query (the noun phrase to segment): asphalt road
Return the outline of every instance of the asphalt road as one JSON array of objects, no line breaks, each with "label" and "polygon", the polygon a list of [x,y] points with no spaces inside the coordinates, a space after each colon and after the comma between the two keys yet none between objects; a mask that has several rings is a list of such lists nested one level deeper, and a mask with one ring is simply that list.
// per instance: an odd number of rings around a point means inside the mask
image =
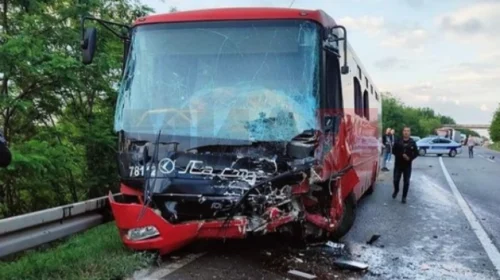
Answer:
[{"label": "asphalt road", "polygon": [[[420,157],[415,162],[407,204],[400,203],[400,197],[392,200],[392,171],[381,174],[375,193],[362,199],[358,206],[356,223],[343,241],[347,249],[341,257],[366,263],[369,267],[366,272],[354,272],[337,268],[333,264],[334,259],[339,257],[319,247],[307,247],[279,236],[239,241],[197,243],[164,259],[159,266],[148,271],[137,272],[135,279],[306,279],[287,275],[288,270],[295,269],[316,275],[318,279],[500,279],[494,264],[499,265],[494,253],[498,253],[500,243],[500,154],[481,148],[475,148],[476,157],[470,160],[466,152],[454,158],[431,156]],[[365,243],[375,234],[381,237],[371,245]],[[470,222],[466,217],[468,206],[470,219],[475,216],[479,222]],[[460,195],[466,203],[460,203]],[[494,245],[488,244],[488,236]],[[486,235],[481,235],[483,227]],[[490,155],[499,155],[492,159]],[[450,180],[445,177],[447,172]]]},{"label": "asphalt road", "polygon": [[[475,157],[469,160],[468,155],[464,154],[454,159],[443,157],[444,162],[457,187],[460,191],[492,240],[498,249],[500,246],[500,153],[483,148],[474,148]],[[494,156],[493,160],[490,156]]]}]

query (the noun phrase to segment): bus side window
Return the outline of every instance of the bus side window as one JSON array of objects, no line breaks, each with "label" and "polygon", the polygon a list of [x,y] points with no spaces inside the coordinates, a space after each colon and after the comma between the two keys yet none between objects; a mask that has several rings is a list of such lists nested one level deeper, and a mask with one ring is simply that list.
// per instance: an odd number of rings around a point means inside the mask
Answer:
[{"label": "bus side window", "polygon": [[[343,104],[342,91],[340,69],[339,59],[337,55],[329,51],[325,51],[325,78],[326,84],[325,88],[326,96],[326,108],[333,109],[337,116],[339,113],[343,113]],[[334,135],[337,132],[340,119],[339,117],[335,117],[334,126]]]},{"label": "bus side window", "polygon": [[370,115],[369,98],[369,94],[367,90],[365,90],[363,94],[363,113],[364,117],[368,120],[370,120]]},{"label": "bus side window", "polygon": [[363,103],[361,90],[361,86],[359,81],[356,76],[353,78],[354,88],[354,104],[355,114],[362,117],[364,113],[363,110]]}]

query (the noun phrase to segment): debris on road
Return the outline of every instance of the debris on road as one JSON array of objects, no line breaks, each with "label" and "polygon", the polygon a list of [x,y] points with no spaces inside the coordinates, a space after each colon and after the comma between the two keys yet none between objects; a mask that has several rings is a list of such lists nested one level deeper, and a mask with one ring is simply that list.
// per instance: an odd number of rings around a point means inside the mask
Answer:
[{"label": "debris on road", "polygon": [[[341,242],[334,242],[326,240],[319,242],[292,242],[293,240],[286,240],[276,234],[260,238],[262,241],[258,246],[245,244],[255,244],[245,242],[244,248],[250,250],[266,270],[276,272],[289,279],[314,279],[318,280],[331,279],[345,275],[351,276],[355,278],[362,276],[367,271],[357,270],[343,271],[338,267],[334,265],[335,260],[357,258],[362,256],[353,257],[349,251],[349,244],[345,244]],[[246,251],[245,256],[247,259],[249,252],[241,247],[236,248],[231,245],[231,251],[235,250],[240,253]]]},{"label": "debris on road", "polygon": [[299,258],[295,258],[295,261],[300,263],[304,263],[304,261],[303,260]]},{"label": "debris on road", "polygon": [[342,250],[344,249],[345,245],[346,244],[339,243],[335,243],[331,241],[328,241],[325,245],[333,249],[332,252],[333,253],[336,255],[338,255],[342,254]]},{"label": "debris on road", "polygon": [[353,270],[365,270],[369,267],[368,266],[367,264],[355,261],[347,260],[338,260],[334,261],[334,264],[340,268],[344,269]]},{"label": "debris on road", "polygon": [[329,241],[326,243],[325,243],[321,250],[328,254],[332,256],[338,256],[343,254],[344,252],[345,244],[340,243],[336,243]]},{"label": "debris on road", "polygon": [[301,277],[307,279],[314,279],[318,278],[314,275],[306,273],[296,270],[291,270],[289,271],[288,272],[288,273],[293,275]]},{"label": "debris on road", "polygon": [[[313,247],[313,250],[317,251],[321,251],[324,255],[326,253],[329,255],[334,256],[338,256],[343,254],[344,252],[345,244],[332,242],[333,241],[327,241],[326,243],[322,242],[318,243],[308,244],[309,247]],[[306,249],[310,251],[310,248]]]},{"label": "debris on road", "polygon": [[371,245],[380,238],[380,235],[376,234],[372,235],[372,236],[369,241],[365,242],[369,245]]}]

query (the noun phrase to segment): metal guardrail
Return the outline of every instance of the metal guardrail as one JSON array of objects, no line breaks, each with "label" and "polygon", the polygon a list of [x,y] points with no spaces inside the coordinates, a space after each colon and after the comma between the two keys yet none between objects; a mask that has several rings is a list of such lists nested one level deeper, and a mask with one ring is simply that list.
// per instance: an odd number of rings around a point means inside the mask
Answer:
[{"label": "metal guardrail", "polygon": [[443,127],[458,128],[478,129],[487,129],[491,126],[487,124],[444,124]]},{"label": "metal guardrail", "polygon": [[[0,258],[15,253],[41,245],[70,235],[93,227],[99,225],[105,220],[101,210],[108,208],[108,196],[98,198],[39,211],[0,220]],[[116,196],[121,194],[114,194]]]}]

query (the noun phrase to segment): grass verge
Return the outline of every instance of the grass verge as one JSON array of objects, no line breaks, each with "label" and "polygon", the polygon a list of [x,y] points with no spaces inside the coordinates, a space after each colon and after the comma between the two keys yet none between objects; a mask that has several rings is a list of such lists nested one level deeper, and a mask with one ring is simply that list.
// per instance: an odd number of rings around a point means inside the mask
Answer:
[{"label": "grass verge", "polygon": [[68,241],[46,250],[34,250],[30,254],[25,254],[18,259],[10,262],[0,262],[0,279],[18,280],[33,279],[121,279],[131,275],[134,271],[151,265],[155,258],[152,253],[142,252],[134,252],[126,248],[122,243],[114,222],[109,222],[69,238]]},{"label": "grass verge", "polygon": [[493,150],[498,151],[500,152],[500,142],[496,142],[488,146],[488,148]]}]

